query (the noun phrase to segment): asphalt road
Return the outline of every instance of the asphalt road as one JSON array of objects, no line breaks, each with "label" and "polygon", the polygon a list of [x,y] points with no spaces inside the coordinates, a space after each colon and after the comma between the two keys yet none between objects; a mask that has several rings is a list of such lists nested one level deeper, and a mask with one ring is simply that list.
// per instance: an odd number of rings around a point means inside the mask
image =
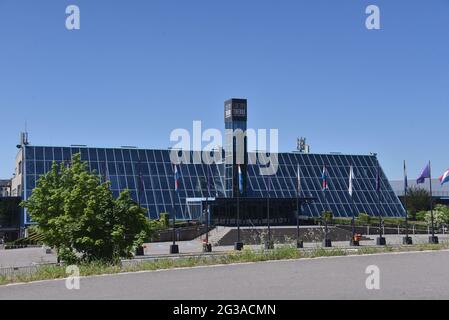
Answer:
[{"label": "asphalt road", "polygon": [[[449,258],[449,251],[406,253],[363,256],[320,258],[316,259],[255,263],[135,273],[117,275],[80,278],[80,290],[68,290],[65,285],[65,280],[53,280],[34,283],[5,286],[0,287],[0,299],[128,299],[185,299],[189,300],[214,299],[247,299],[251,300],[270,299],[449,299],[449,278],[448,274]],[[366,268],[371,265],[376,265],[380,271],[380,290],[366,288]]]}]

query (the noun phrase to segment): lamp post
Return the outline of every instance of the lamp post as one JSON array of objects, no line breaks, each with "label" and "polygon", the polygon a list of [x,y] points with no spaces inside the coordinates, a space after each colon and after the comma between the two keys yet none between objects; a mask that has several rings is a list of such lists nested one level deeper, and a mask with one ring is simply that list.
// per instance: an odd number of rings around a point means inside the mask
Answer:
[{"label": "lamp post", "polygon": [[359,246],[359,238],[356,238],[355,222],[354,201],[353,197],[354,189],[354,178],[355,178],[353,166],[351,165],[350,169],[349,178],[349,195],[351,199],[351,207],[352,217],[351,221],[352,231],[352,237],[350,241],[350,246]]},{"label": "lamp post", "polygon": [[297,200],[297,231],[296,229],[297,237],[297,248],[302,248],[304,247],[303,242],[304,241],[300,240],[300,225],[299,223],[300,215],[302,215],[302,203],[300,203],[299,196],[299,194],[298,193]]},{"label": "lamp post", "polygon": [[240,251],[243,249],[243,244],[241,241],[240,219],[240,193],[238,190],[237,197],[237,242],[235,242],[234,247],[235,250]]},{"label": "lamp post", "polygon": [[408,193],[408,184],[406,167],[406,163],[404,160],[404,197],[405,217],[406,236],[403,238],[403,244],[406,245],[412,245],[413,243],[412,237],[409,236],[409,232],[408,215],[408,208],[407,210],[408,205],[407,201]]},{"label": "lamp post", "polygon": [[351,221],[352,229],[352,238],[350,242],[350,245],[353,246],[359,246],[360,244],[358,238],[359,240],[359,236],[356,240],[355,218],[354,206],[354,202],[352,196],[351,199],[351,203],[352,217]]},{"label": "lamp post", "polygon": [[[328,208],[330,207],[328,202],[327,199],[327,192],[329,188],[328,183],[328,173],[326,165],[323,166],[322,181],[322,191],[324,195],[324,199],[326,203]],[[322,220],[324,220],[325,228],[325,233],[323,243],[323,247],[332,247],[332,243],[328,236],[328,221],[327,216],[328,212],[324,211],[322,214]],[[329,213],[331,212],[329,209]]]},{"label": "lamp post", "polygon": [[379,209],[379,236],[376,240],[376,244],[380,246],[385,246],[386,244],[386,240],[383,236],[383,231],[382,220],[382,216],[381,195],[381,184],[380,167],[378,163],[377,167],[376,184],[377,197]]},{"label": "lamp post", "polygon": [[439,242],[438,238],[439,237],[435,236],[434,216],[433,209],[433,198],[432,181],[431,166],[431,162],[429,161],[429,179],[430,199],[431,219],[431,235],[429,238],[429,243],[432,244],[438,244]]},{"label": "lamp post", "polygon": [[[238,174],[238,178],[237,199],[237,241],[234,245],[234,249],[240,252],[243,248],[243,244],[241,241],[240,219],[240,196],[243,191],[243,177],[241,169],[240,164],[237,164]],[[235,188],[233,185],[233,190],[235,190]]]},{"label": "lamp post", "polygon": [[[141,167],[142,166],[141,163],[140,155],[138,153],[138,161],[137,165],[138,165],[137,171],[138,175],[138,204],[139,208],[141,208],[142,202],[141,200],[143,192],[144,187],[143,182],[142,172]],[[144,246],[143,245],[139,245],[136,249],[136,256],[144,256],[145,254]]]},{"label": "lamp post", "polygon": [[209,242],[209,229],[210,209],[209,202],[208,200],[210,192],[210,182],[209,169],[208,167],[206,168],[207,174],[207,186],[206,205],[206,237],[205,242],[203,245],[203,252],[212,252],[212,246]]},{"label": "lamp post", "polygon": [[266,242],[265,243],[265,249],[273,249],[274,247],[274,245],[271,239],[271,235],[270,218],[270,200],[271,182],[271,177],[268,177],[268,187],[267,206],[267,222],[268,234],[268,238]]},{"label": "lamp post", "polygon": [[297,240],[297,248],[303,248],[303,242],[300,238],[300,227],[299,229],[300,222],[299,224],[300,215],[302,215],[302,201],[300,204],[301,190],[302,190],[301,179],[300,167],[298,163],[297,168],[297,197],[296,201],[297,211],[297,228],[296,232]]},{"label": "lamp post", "polygon": [[[176,231],[175,227],[176,221],[176,214],[175,210],[173,189],[171,189],[172,199],[172,214],[173,228],[172,232],[173,242],[171,246],[170,247],[170,254],[178,254],[179,252],[179,247],[176,243]],[[175,189],[176,193],[178,192],[179,188],[179,179],[180,179],[178,170],[176,165],[174,165],[174,175]]]}]

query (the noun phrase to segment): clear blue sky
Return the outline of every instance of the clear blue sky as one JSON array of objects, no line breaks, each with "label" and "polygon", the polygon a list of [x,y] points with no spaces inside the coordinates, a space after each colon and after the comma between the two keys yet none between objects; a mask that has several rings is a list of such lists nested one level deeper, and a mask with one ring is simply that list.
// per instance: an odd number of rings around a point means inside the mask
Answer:
[{"label": "clear blue sky", "polygon": [[[435,176],[449,167],[448,129],[449,107],[449,0],[414,1],[308,0],[220,0],[140,0],[70,0],[0,0],[0,177],[8,178],[13,171],[19,133],[27,120],[31,143],[37,145],[57,145],[84,144],[101,147],[127,145],[168,148],[171,129],[192,128],[192,120],[202,120],[204,127],[223,128],[223,101],[231,96],[249,99],[249,126],[255,128],[280,128],[280,150],[294,150],[297,136],[306,136],[313,152],[378,153],[389,179],[402,178],[402,160],[409,160],[409,177],[415,177],[429,159],[433,160]],[[65,27],[65,8],[70,4],[79,5],[81,12],[81,31],[68,31]],[[365,8],[370,4],[379,5],[381,12],[381,31],[370,31],[365,28]]]}]

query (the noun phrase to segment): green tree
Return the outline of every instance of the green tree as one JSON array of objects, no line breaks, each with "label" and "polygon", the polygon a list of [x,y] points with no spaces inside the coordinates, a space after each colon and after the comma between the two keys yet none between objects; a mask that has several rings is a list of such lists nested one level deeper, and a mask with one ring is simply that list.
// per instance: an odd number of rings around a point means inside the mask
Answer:
[{"label": "green tree", "polygon": [[418,221],[425,221],[425,217],[427,213],[427,211],[420,211],[416,213],[415,218]]},{"label": "green tree", "polygon": [[443,216],[444,222],[445,223],[449,223],[449,207],[445,205],[443,205],[439,204],[435,206],[435,210],[441,212]]},{"label": "green tree", "polygon": [[328,224],[332,222],[333,220],[333,212],[331,211],[323,211],[321,215],[321,218],[324,223],[328,223]]},{"label": "green tree", "polygon": [[404,200],[406,201],[408,211],[411,219],[417,219],[417,213],[421,211],[425,211],[430,210],[430,192],[420,187],[410,187],[408,191],[407,196]]},{"label": "green tree", "polygon": [[[434,221],[434,223],[437,228],[440,227],[445,224],[449,223],[449,209],[447,206],[441,205],[436,205],[433,211]],[[431,225],[431,211],[426,211],[423,217],[423,220],[429,225]]]},{"label": "green tree", "polygon": [[58,256],[68,263],[76,263],[95,260],[107,262],[116,262],[122,257],[130,257],[135,247],[142,244],[151,234],[152,229],[145,215],[146,209],[139,207],[132,199],[128,190],[123,191],[117,199],[113,197],[109,182],[103,183],[95,172],[91,173],[87,171],[87,164],[81,161],[80,153],[73,156],[69,165],[53,163],[52,169],[40,178],[30,198],[22,203],[32,218],[37,224],[46,244],[57,249]]},{"label": "green tree", "polygon": [[371,221],[371,216],[365,213],[360,213],[357,218],[357,223],[360,225],[370,225]]},{"label": "green tree", "polygon": [[[442,225],[446,223],[446,218],[443,212],[438,210],[434,210],[433,212],[434,222],[435,227],[438,228],[442,226]],[[425,213],[424,219],[425,221],[430,227],[431,223],[431,212],[429,211]]]}]

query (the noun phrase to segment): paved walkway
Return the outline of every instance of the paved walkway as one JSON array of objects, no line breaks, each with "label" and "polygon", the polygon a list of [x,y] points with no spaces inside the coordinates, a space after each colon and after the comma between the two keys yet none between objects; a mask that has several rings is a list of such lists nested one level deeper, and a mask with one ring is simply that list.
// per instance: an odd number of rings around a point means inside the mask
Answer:
[{"label": "paved walkway", "polygon": [[[24,248],[26,249],[4,250],[0,250],[0,268],[9,267],[17,267],[30,266],[45,263],[56,263],[56,254],[46,254],[44,248]],[[160,243],[153,243],[145,244],[145,255],[165,255],[169,254],[169,249],[172,242],[164,242]],[[202,252],[202,243],[200,239],[189,241],[177,242],[181,253],[198,253]],[[387,244],[394,245],[402,244],[402,239],[403,235],[386,235]],[[422,243],[428,243],[428,235],[413,235],[413,240],[415,244]],[[376,236],[371,234],[369,241],[361,241],[361,246],[371,246],[376,245]],[[233,246],[216,246],[212,248],[214,252],[224,252],[233,250]],[[345,248],[349,245],[347,241],[342,241],[338,242],[333,242],[333,247]],[[321,247],[321,242],[304,243],[305,248]],[[449,235],[438,235],[440,242],[449,242]],[[248,247],[258,249],[262,247],[261,245],[252,245]]]},{"label": "paved walkway", "polygon": [[5,250],[0,250],[0,268],[10,267],[14,267],[31,266],[36,264],[51,263],[55,263],[57,259],[55,254],[46,254],[44,248],[25,248],[21,249]]}]

